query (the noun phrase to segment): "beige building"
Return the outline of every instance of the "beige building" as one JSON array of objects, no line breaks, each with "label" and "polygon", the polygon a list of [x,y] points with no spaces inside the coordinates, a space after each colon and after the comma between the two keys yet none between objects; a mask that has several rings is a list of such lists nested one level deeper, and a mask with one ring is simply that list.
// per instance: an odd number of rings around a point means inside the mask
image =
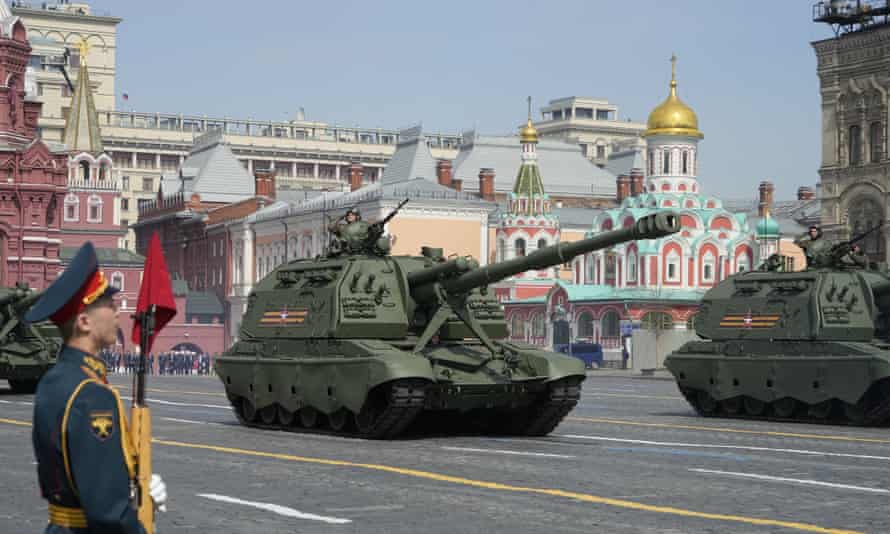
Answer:
[{"label": "beige building", "polygon": [[[820,80],[822,127],[822,158],[819,170],[821,181],[821,220],[826,236],[833,239],[844,238],[870,228],[887,219],[890,202],[890,160],[887,149],[888,114],[890,110],[890,47],[890,25],[871,21],[852,12],[825,4],[823,12],[816,12],[816,21],[838,24],[846,31],[837,37],[812,43],[817,57],[817,72]],[[886,226],[864,240],[864,250],[874,261],[886,261],[890,229]],[[845,26],[847,18],[858,22]]]},{"label": "beige building", "polygon": [[618,116],[618,107],[604,99],[574,96],[552,100],[545,106],[540,109],[542,120],[534,125],[542,137],[561,139],[565,141],[579,144],[584,155],[597,165],[604,166],[612,153],[627,150],[632,147],[645,145],[640,136],[646,129],[646,124],[627,121],[619,121]]}]

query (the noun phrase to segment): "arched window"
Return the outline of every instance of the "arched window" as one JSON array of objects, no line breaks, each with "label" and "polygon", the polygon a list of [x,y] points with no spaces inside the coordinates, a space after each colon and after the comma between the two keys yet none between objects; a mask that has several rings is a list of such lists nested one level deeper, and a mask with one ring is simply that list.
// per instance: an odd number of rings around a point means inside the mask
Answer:
[{"label": "arched window", "polygon": [[714,282],[715,273],[716,259],[712,251],[708,250],[702,257],[702,280],[705,282]]},{"label": "arched window", "polygon": [[[857,197],[851,201],[848,216],[850,235],[856,235],[869,230],[879,224],[884,218],[884,212],[879,202],[869,197]],[[859,242],[864,253],[873,261],[885,261],[884,253],[884,233],[880,229],[873,232]]]},{"label": "arched window", "polygon": [[98,171],[98,180],[103,181],[108,179],[108,166],[107,162],[103,161],[100,164]]},{"label": "arched window", "polygon": [[577,322],[577,338],[592,338],[594,334],[593,327],[593,318],[591,313],[587,312],[584,312],[579,315]]},{"label": "arched window", "polygon": [[81,179],[85,182],[90,181],[90,163],[86,160],[81,160],[79,163],[81,174]]},{"label": "arched window", "polygon": [[510,323],[510,337],[513,339],[524,339],[525,334],[524,331],[524,325],[525,323],[519,313],[516,313],[512,315]]},{"label": "arched window", "polygon": [[121,291],[125,290],[124,289],[124,278],[123,274],[119,272],[116,272],[111,275],[110,285],[116,288]]},{"label": "arched window", "polygon": [[526,255],[526,241],[522,238],[518,238],[515,242],[515,257],[521,257]]},{"label": "arched window", "polygon": [[680,281],[680,256],[673,248],[668,254],[666,259],[667,265],[665,276],[666,281],[676,282]]},{"label": "arched window", "polygon": [[648,173],[650,176],[655,174],[655,155],[653,150],[649,150],[647,156],[648,154]]},{"label": "arched window", "polygon": [[858,165],[861,160],[861,133],[859,125],[854,125],[849,127],[849,141],[848,145],[849,155],[849,165]]},{"label": "arched window", "polygon": [[873,163],[879,162],[882,156],[883,149],[882,128],[882,124],[879,122],[873,122],[870,126],[869,138],[870,148],[870,161]]},{"label": "arched window", "polygon": [[87,221],[93,223],[100,223],[102,220],[102,209],[103,201],[98,195],[91,195],[88,200],[88,206]]},{"label": "arched window", "polygon": [[543,314],[538,313],[533,316],[531,324],[532,326],[532,336],[535,338],[541,339],[546,337],[546,328]]},{"label": "arched window", "polygon": [[620,336],[620,320],[618,314],[613,310],[609,310],[602,316],[601,321],[602,337],[609,338],[616,338]]},{"label": "arched window", "polygon": [[663,174],[670,174],[670,168],[671,154],[669,150],[665,149],[663,152]]},{"label": "arched window", "polygon": [[669,330],[674,328],[673,321],[670,315],[664,312],[648,312],[643,317],[641,321],[641,327],[646,330],[658,331],[659,330]]},{"label": "arched window", "polygon": [[537,240],[537,249],[541,250],[540,249],[548,247],[547,240],[542,238]]},{"label": "arched window", "polygon": [[73,193],[67,195],[64,201],[64,221],[79,221],[79,198]]},{"label": "arched window", "polygon": [[506,259],[505,248],[506,250],[506,244],[504,239],[500,238],[497,242],[497,260],[502,261]]},{"label": "arched window", "polygon": [[750,264],[750,257],[748,253],[743,252],[737,256],[736,263],[736,272],[740,272],[749,271],[751,267]]},{"label": "arched window", "polygon": [[632,251],[627,255],[627,282],[636,282],[637,278],[637,257],[636,252]]},{"label": "arched window", "polygon": [[297,258],[298,250],[298,239],[295,237],[290,239],[288,254],[289,252],[289,259],[292,260]]},{"label": "arched window", "polygon": [[688,174],[688,151],[683,151],[682,154],[681,158],[682,166],[682,174]]}]

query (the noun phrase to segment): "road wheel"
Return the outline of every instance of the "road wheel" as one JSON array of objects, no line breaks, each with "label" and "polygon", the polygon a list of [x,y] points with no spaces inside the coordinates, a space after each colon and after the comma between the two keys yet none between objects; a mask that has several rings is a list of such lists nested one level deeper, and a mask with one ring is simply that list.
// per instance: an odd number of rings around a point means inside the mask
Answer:
[{"label": "road wheel", "polygon": [[240,402],[241,418],[247,423],[251,423],[255,421],[257,414],[256,410],[252,402],[246,398],[242,398]]},{"label": "road wheel", "polygon": [[696,398],[696,403],[699,411],[702,415],[709,416],[715,414],[718,406],[717,401],[707,391],[698,391]]},{"label": "road wheel", "polygon": [[296,419],[296,414],[288,410],[279,404],[277,407],[277,414],[278,420],[282,425],[287,426],[292,426]]},{"label": "road wheel", "polygon": [[831,399],[808,406],[808,415],[815,419],[823,420],[827,419],[832,415],[833,409],[833,401]]},{"label": "road wheel", "polygon": [[746,413],[753,416],[758,416],[763,414],[766,407],[766,403],[757,399],[750,397],[744,397],[744,408]]},{"label": "road wheel", "polygon": [[865,423],[866,419],[866,412],[862,402],[854,404],[844,403],[844,414],[847,419],[854,424],[861,425]]},{"label": "road wheel", "polygon": [[265,407],[260,410],[260,417],[262,422],[266,425],[272,425],[276,423],[277,417],[277,408],[275,404],[272,404]]},{"label": "road wheel", "polygon": [[306,428],[314,428],[318,423],[318,411],[314,408],[310,406],[305,406],[298,411],[300,422],[301,425]]},{"label": "road wheel", "polygon": [[721,401],[721,406],[725,412],[729,415],[739,415],[742,411],[743,405],[741,397],[734,397]]},{"label": "road wheel", "polygon": [[337,432],[342,432],[347,429],[349,421],[351,420],[350,413],[346,408],[341,408],[328,415],[328,421],[331,429]]},{"label": "road wheel", "polygon": [[782,418],[790,418],[794,416],[798,404],[796,400],[790,397],[784,397],[773,402],[772,405],[773,411],[776,416]]}]

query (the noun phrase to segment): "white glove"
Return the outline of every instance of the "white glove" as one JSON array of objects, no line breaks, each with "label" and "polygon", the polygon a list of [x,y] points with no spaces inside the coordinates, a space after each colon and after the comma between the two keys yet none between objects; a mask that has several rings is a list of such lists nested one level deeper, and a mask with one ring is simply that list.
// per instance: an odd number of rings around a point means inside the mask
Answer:
[{"label": "white glove", "polygon": [[157,510],[161,512],[166,512],[166,505],[167,495],[166,486],[159,474],[152,474],[150,482],[149,492],[152,499]]}]

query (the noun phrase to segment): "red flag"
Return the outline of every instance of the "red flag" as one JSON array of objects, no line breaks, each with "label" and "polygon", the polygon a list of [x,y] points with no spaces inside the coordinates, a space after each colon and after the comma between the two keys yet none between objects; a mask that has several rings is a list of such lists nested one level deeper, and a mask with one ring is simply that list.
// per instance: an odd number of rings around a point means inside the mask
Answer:
[{"label": "red flag", "polygon": [[176,314],[176,307],[171,285],[170,278],[164,258],[158,234],[155,232],[152,236],[144,267],[143,277],[136,308],[137,315],[132,334],[132,341],[135,345],[140,343],[141,327],[138,317],[140,313],[148,311],[152,305],[156,306],[154,330],[146,348],[141,346],[141,354],[149,354],[155,338],[160,331]]}]

